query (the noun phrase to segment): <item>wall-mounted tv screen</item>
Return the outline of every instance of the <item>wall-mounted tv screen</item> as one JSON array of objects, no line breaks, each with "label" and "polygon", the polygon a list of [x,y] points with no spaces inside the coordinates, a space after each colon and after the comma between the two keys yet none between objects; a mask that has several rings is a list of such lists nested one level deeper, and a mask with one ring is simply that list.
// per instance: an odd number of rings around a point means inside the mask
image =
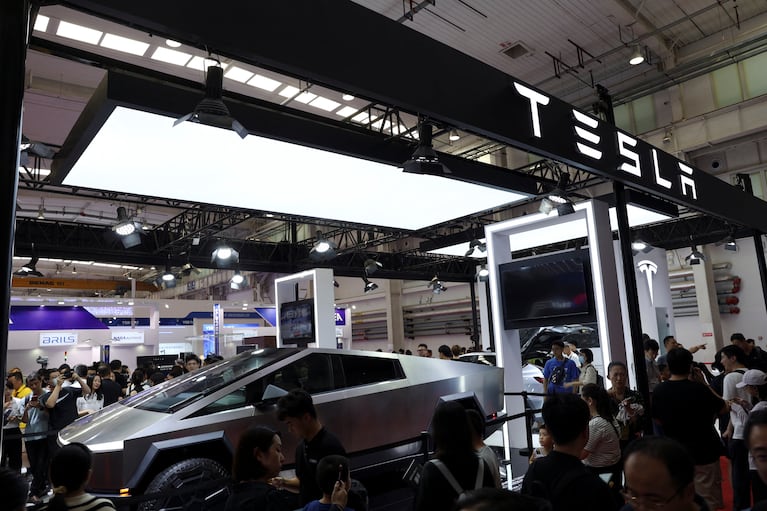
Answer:
[{"label": "wall-mounted tv screen", "polygon": [[303,345],[315,341],[314,314],[314,301],[310,299],[291,302],[286,302],[279,305],[279,328],[281,340],[283,344],[299,344]]},{"label": "wall-mounted tv screen", "polygon": [[499,265],[499,269],[504,325],[506,329],[591,322],[596,321],[590,263],[588,250],[572,251],[524,259]]}]

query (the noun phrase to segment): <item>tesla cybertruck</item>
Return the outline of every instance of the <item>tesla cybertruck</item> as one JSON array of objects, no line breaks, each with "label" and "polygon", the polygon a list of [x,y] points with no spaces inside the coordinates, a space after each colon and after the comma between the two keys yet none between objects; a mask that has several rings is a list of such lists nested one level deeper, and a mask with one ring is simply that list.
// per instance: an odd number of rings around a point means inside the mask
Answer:
[{"label": "tesla cybertruck", "polygon": [[[241,434],[250,426],[263,425],[282,432],[283,449],[288,467],[292,464],[297,440],[276,418],[276,400],[290,390],[301,387],[311,394],[322,423],[339,438],[345,447],[355,476],[377,470],[402,467],[422,452],[422,431],[428,431],[434,409],[441,400],[457,400],[468,408],[476,408],[489,422],[503,412],[503,369],[491,366],[387,353],[309,348],[270,348],[249,351],[160,384],[78,420],[59,433],[58,443],[82,442],[93,452],[93,474],[89,486],[91,492],[104,496],[137,495],[161,492],[211,479],[228,477],[234,451]],[[168,504],[153,504],[142,509],[158,509]]]}]

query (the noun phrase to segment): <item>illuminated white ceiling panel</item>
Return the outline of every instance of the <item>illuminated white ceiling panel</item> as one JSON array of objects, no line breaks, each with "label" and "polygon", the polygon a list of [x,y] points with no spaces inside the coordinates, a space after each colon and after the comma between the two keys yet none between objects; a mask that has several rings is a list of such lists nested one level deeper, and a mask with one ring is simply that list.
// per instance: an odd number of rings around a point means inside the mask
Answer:
[{"label": "illuminated white ceiling panel", "polygon": [[173,118],[117,107],[63,181],[69,185],[281,213],[403,229],[416,230],[525,199],[525,195],[434,176],[406,174],[397,167],[250,135],[242,141],[234,132],[189,122],[173,127]]}]

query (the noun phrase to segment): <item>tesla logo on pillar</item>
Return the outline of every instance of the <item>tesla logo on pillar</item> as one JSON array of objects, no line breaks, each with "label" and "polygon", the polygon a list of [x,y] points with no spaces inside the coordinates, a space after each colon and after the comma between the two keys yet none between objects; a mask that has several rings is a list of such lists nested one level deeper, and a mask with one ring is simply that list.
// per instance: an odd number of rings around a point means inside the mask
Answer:
[{"label": "tesla logo on pillar", "polygon": [[647,282],[651,304],[655,305],[654,304],[653,285],[653,275],[657,273],[658,268],[657,264],[651,261],[647,260],[641,260],[637,265],[638,270],[646,275]]}]

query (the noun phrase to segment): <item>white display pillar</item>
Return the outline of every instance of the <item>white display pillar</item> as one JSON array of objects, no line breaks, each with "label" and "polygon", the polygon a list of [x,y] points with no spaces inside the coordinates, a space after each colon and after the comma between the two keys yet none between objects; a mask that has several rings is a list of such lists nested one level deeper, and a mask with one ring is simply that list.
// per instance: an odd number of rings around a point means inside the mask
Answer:
[{"label": "white display pillar", "polygon": [[386,300],[386,319],[388,338],[388,344],[392,350],[398,350],[405,347],[404,336],[404,321],[402,309],[402,281],[398,280],[388,279],[382,282],[384,288]]},{"label": "white display pillar", "polygon": [[[625,361],[625,351],[616,268],[612,247],[612,234],[609,222],[608,206],[602,202],[592,201],[578,204],[574,213],[564,216],[528,215],[485,227],[487,247],[494,336],[498,365],[504,367],[505,391],[511,393],[521,392],[523,388],[520,339],[518,330],[506,330],[504,326],[498,265],[512,261],[512,251],[544,245],[557,241],[587,237],[593,282],[594,296],[602,360],[606,362],[614,359]],[[519,449],[526,446],[526,429],[524,419],[506,422],[504,429],[504,441],[507,459],[511,459],[511,448]],[[524,401],[518,396],[505,396],[505,410],[508,416],[524,412]]]},{"label": "white display pillar", "polygon": [[708,349],[703,352],[698,352],[699,356],[704,357],[708,354],[708,359],[702,361],[708,362],[712,361],[714,353],[724,346],[718,300],[711,262],[711,257],[707,248],[703,245],[702,250],[705,257],[701,264],[691,265],[693,272],[699,316],[700,336],[698,340],[681,340],[686,346],[706,343]]},{"label": "white display pillar", "polygon": [[281,304],[298,300],[297,289],[303,283],[312,287],[309,295],[314,301],[314,318],[315,340],[314,347],[337,349],[336,339],[333,274],[332,269],[318,268],[275,279],[275,300],[277,311],[277,346],[282,348],[283,344],[280,333],[280,314]]}]

